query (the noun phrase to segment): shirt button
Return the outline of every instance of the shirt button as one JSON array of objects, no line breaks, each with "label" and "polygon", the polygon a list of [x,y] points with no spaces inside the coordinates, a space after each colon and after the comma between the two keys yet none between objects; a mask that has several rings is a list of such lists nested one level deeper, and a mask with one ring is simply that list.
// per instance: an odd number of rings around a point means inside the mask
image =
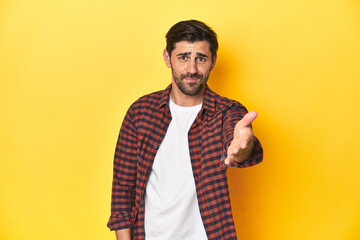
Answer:
[{"label": "shirt button", "polygon": [[142,194],[140,192],[139,196],[142,197]]},{"label": "shirt button", "polygon": [[158,148],[158,146],[156,145],[154,145],[154,149],[157,150]]}]

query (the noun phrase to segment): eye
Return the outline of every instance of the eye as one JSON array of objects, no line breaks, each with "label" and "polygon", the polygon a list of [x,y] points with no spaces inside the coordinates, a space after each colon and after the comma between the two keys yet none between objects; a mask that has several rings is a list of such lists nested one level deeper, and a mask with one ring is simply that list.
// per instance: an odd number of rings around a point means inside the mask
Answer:
[{"label": "eye", "polygon": [[187,56],[181,56],[180,55],[179,60],[184,61],[187,59]]},{"label": "eye", "polygon": [[205,62],[206,60],[206,58],[200,57],[199,57],[196,59],[200,62]]}]

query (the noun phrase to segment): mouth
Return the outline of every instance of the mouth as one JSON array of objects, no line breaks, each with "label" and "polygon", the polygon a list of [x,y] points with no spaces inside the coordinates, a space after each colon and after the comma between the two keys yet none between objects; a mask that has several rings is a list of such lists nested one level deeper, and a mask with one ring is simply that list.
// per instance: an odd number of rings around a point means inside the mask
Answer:
[{"label": "mouth", "polygon": [[184,78],[186,81],[191,82],[195,82],[199,81],[199,78],[195,78],[188,77]]}]

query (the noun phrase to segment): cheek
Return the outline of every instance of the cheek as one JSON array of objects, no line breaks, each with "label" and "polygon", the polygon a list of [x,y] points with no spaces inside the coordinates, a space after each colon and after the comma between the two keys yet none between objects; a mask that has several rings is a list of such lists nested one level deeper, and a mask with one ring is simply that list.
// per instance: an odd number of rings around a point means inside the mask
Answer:
[{"label": "cheek", "polygon": [[173,66],[172,64],[173,71],[177,72],[178,73],[184,73],[182,72],[186,71],[186,69],[183,65],[179,64],[174,64]]},{"label": "cheek", "polygon": [[208,74],[211,70],[211,64],[205,64],[207,65],[202,65],[202,66],[198,68],[199,72],[201,72],[203,74]]}]

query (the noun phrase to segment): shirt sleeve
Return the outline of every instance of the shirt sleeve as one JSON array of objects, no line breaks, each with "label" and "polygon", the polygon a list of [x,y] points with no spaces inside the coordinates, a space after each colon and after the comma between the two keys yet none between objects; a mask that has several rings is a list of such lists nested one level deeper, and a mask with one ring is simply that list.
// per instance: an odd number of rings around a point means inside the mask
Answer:
[{"label": "shirt sleeve", "polygon": [[115,230],[131,228],[134,216],[134,205],[136,181],[137,151],[137,145],[138,139],[134,124],[133,115],[130,107],[124,119],[119,134],[115,151],[112,188],[111,215],[107,225],[110,230]]},{"label": "shirt sleeve", "polygon": [[[244,106],[237,102],[236,102],[224,110],[225,111],[223,121],[223,152],[221,161],[221,165],[226,166],[224,162],[227,156],[227,150],[233,139],[234,134],[234,130],[236,123],[242,119],[244,115],[248,112]],[[241,168],[248,167],[255,165],[261,162],[263,158],[263,150],[260,142],[254,135],[253,139],[254,143],[254,148],[252,153],[249,158],[244,161],[240,163],[234,162],[227,166],[231,167],[237,167]]]}]

